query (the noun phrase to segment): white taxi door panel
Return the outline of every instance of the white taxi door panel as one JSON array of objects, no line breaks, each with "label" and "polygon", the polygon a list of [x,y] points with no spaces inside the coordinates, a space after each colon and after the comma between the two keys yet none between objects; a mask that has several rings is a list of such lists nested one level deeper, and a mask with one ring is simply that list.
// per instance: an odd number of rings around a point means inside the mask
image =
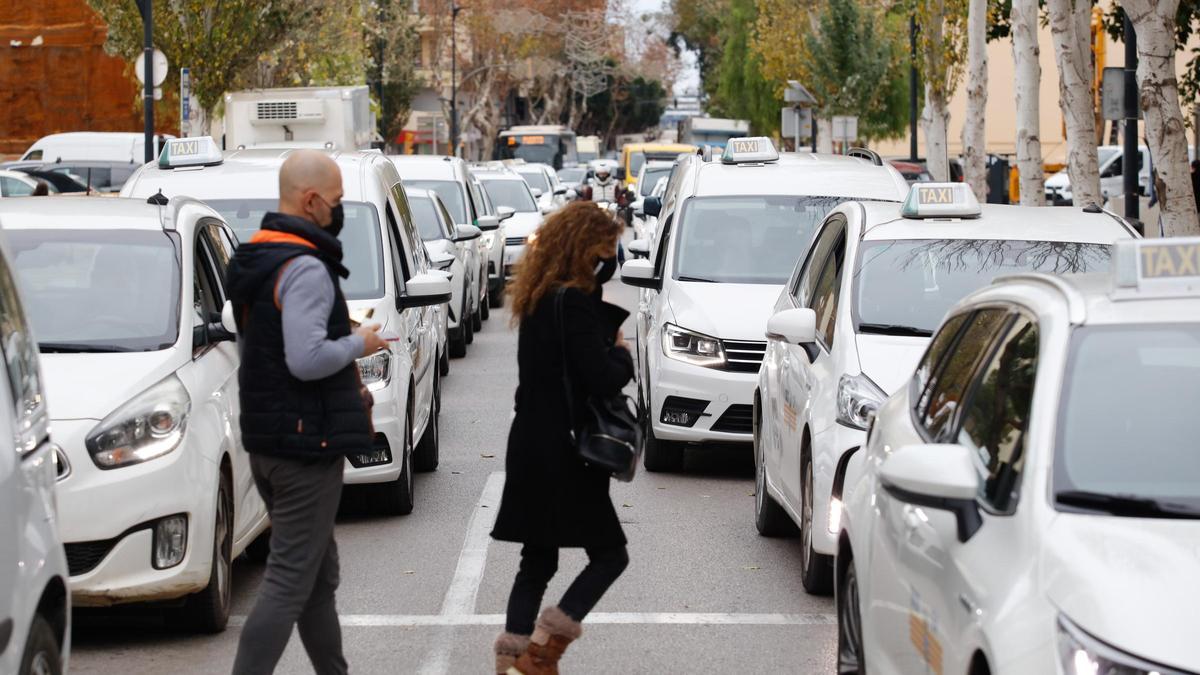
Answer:
[{"label": "white taxi door panel", "polygon": [[[654,262],[656,276],[662,280],[662,290],[648,289],[640,289],[638,318],[637,319],[639,364],[642,386],[652,384],[648,379],[657,361],[661,356],[660,337],[662,308],[667,284],[666,274],[670,243],[670,219],[662,229],[651,251],[651,258]],[[643,389],[644,403],[649,407],[653,406],[650,389]],[[652,419],[656,419],[656,410],[647,410]]]}]

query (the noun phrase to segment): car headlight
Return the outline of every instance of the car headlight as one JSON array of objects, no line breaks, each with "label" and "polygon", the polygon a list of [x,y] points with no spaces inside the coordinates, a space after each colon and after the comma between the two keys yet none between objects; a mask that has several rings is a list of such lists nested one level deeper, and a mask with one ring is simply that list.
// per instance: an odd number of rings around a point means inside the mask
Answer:
[{"label": "car headlight", "polygon": [[387,382],[390,377],[390,371],[391,351],[385,350],[357,359],[356,361],[363,384],[369,386]]},{"label": "car headlight", "polygon": [[162,456],[176,449],[182,441],[190,408],[190,396],[180,380],[173,374],[138,395],[110,414],[91,431],[85,441],[85,445],[96,465],[105,470],[138,463]]},{"label": "car headlight", "polygon": [[1185,675],[1182,671],[1148,662],[1136,656],[1122,652],[1090,636],[1064,616],[1059,615],[1057,624],[1058,628],[1058,652],[1063,673],[1069,675]]},{"label": "car headlight", "polygon": [[708,367],[718,367],[724,365],[727,360],[720,340],[715,338],[691,331],[672,324],[665,324],[662,333],[662,344],[664,353],[668,358],[696,365]]},{"label": "car headlight", "polygon": [[843,375],[840,380],[837,392],[837,421],[846,426],[865,431],[878,409],[888,396],[864,374],[858,375]]}]

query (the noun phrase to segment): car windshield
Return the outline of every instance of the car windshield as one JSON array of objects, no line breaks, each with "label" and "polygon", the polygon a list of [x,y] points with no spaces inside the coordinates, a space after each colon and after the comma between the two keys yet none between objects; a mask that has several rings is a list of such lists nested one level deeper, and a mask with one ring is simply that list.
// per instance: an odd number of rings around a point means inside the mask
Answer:
[{"label": "car windshield", "polygon": [[726,283],[781,284],[785,282],[799,258],[807,252],[815,228],[830,210],[849,198],[814,196],[739,196],[693,198],[686,204],[677,233],[674,278],[683,281],[705,281]]},{"label": "car windshield", "polygon": [[417,225],[420,235],[424,241],[432,241],[446,238],[437,215],[435,202],[431,199],[426,197],[413,197],[410,193],[409,202],[414,220]]},{"label": "car windshield", "polygon": [[657,182],[661,178],[670,176],[671,171],[671,167],[664,167],[660,168],[647,168],[638,183],[638,189],[641,196],[647,196],[652,193]]},{"label": "car windshield", "polygon": [[1057,495],[1065,491],[1152,500],[1173,514],[1200,517],[1200,454],[1196,451],[1200,433],[1200,418],[1194,407],[1200,399],[1200,323],[1172,324],[1087,326],[1076,329],[1062,393],[1054,473],[1054,488]]},{"label": "car windshield", "polygon": [[43,352],[69,352],[152,351],[168,348],[177,341],[180,316],[180,255],[169,235],[161,231],[130,230],[11,229],[6,232],[26,309]]},{"label": "car windshield", "polygon": [[[352,274],[341,282],[341,289],[348,300],[380,298],[384,295],[382,250],[378,216],[374,205],[358,202],[342,202],[344,209],[344,228],[338,237],[343,247],[343,264]],[[239,242],[248,242],[259,229],[263,216],[277,207],[279,201],[272,199],[205,200],[207,204],[220,213],[236,234]]]},{"label": "car windshield", "polygon": [[542,190],[543,194],[549,192],[550,187],[546,176],[540,171],[522,171],[518,173],[528,183],[531,188]]},{"label": "car windshield", "polygon": [[1110,148],[1101,147],[1097,149],[1098,155],[1098,166],[1103,166],[1108,160],[1122,152],[1120,149],[1108,147]]},{"label": "car windshield", "polygon": [[467,213],[461,185],[457,182],[445,180],[402,180],[403,186],[430,190],[438,194],[456,224],[471,224],[471,219]]},{"label": "car windshield", "polygon": [[570,169],[565,169],[558,171],[558,175],[561,182],[569,184],[581,183],[586,177],[587,169],[583,168],[574,168]]},{"label": "car windshield", "polygon": [[629,171],[632,176],[637,176],[646,160],[646,156],[644,152],[638,151],[630,153],[630,162]]},{"label": "car windshield", "polygon": [[491,200],[497,208],[504,207],[512,208],[517,212],[537,212],[538,208],[532,197],[528,187],[523,181],[511,180],[484,180],[483,184],[486,191]]},{"label": "car windshield", "polygon": [[854,312],[860,332],[871,332],[861,326],[900,326],[931,335],[952,305],[970,293],[1004,274],[1033,271],[1055,274],[1077,273],[1109,268],[1110,246],[1103,244],[1023,241],[1015,240],[939,240],[906,240],[866,241],[860,247],[854,280]]}]

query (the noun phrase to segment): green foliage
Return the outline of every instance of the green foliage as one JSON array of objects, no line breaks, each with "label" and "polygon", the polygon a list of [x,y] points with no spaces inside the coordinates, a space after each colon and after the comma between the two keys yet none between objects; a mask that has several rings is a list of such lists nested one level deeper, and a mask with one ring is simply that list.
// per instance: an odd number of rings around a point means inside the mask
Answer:
[{"label": "green foliage", "polygon": [[749,120],[753,134],[774,135],[778,132],[780,120],[779,111],[783,104],[778,92],[778,83],[769,81],[763,76],[763,58],[751,49],[752,32],[757,20],[757,9],[754,0],[731,0],[721,31],[725,38],[721,48],[721,59],[716,72],[717,80],[715,94],[710,101],[709,110],[715,116]]},{"label": "green foliage", "polygon": [[367,12],[374,20],[367,23],[367,32],[370,60],[373,65],[372,80],[373,89],[380,100],[379,131],[385,140],[391,143],[405,126],[411,112],[411,103],[425,84],[415,72],[416,61],[421,46],[414,15],[408,13],[408,3],[404,0],[367,0]]}]

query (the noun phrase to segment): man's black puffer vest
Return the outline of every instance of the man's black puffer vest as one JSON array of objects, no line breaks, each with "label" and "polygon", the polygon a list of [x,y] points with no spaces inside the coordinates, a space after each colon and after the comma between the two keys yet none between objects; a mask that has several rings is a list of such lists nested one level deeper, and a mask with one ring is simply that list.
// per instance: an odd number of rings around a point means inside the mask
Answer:
[{"label": "man's black puffer vest", "polygon": [[230,265],[226,283],[239,325],[241,363],[239,374],[241,410],[240,425],[244,447],[248,452],[295,458],[310,458],[368,451],[372,444],[371,422],[360,393],[360,379],[355,363],[324,379],[305,382],[293,376],[286,366],[281,311],[275,301],[276,281],[285,263],[299,256],[312,255],[321,260],[329,271],[335,291],[335,300],[328,322],[328,339],[338,339],[352,332],[348,310],[339,281],[350,273],[341,263],[342,253],[340,242],[323,229],[301,218],[270,212],[263,218],[262,232],[249,243],[239,246]]}]

